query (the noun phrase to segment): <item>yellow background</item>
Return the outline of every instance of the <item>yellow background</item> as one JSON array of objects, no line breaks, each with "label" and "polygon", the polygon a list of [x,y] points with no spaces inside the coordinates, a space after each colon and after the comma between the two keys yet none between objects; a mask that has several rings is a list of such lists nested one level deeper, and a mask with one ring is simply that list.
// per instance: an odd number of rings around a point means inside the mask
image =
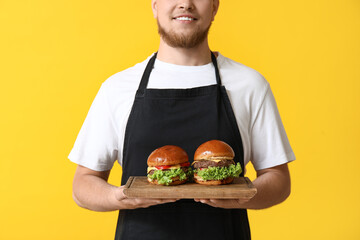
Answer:
[{"label": "yellow background", "polygon": [[[94,97],[103,81],[111,75],[143,60],[158,48],[158,37],[150,6],[150,1],[138,0],[127,1],[119,0],[88,1],[0,0],[0,79],[1,135],[0,186],[0,239],[113,239],[116,224],[117,212],[99,213],[81,209],[73,202],[71,193],[72,179],[76,165],[66,160]],[[253,240],[269,239],[283,240],[310,239],[360,239],[360,179],[359,175],[360,159],[359,141],[360,103],[360,0],[306,0],[300,1],[274,0],[245,1],[227,0],[221,2],[220,10],[210,34],[211,48],[262,73],[270,83],[278,104],[283,121],[297,160],[290,164],[292,179],[292,194],[285,203],[265,210],[249,211]],[[121,168],[116,164],[109,181],[118,186],[121,176]],[[254,170],[248,165],[248,176],[254,180]]]}]

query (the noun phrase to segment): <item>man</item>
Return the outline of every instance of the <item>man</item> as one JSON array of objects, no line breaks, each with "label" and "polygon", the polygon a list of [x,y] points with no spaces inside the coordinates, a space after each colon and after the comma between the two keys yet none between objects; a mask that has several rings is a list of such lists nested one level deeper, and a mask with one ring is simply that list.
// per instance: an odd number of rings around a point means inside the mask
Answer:
[{"label": "man", "polygon": [[[274,98],[266,80],[255,70],[210,51],[208,43],[208,31],[219,7],[219,0],[152,0],[152,10],[157,21],[160,38],[158,53],[135,66],[112,76],[103,83],[92,105],[69,157],[70,160],[78,164],[73,183],[73,198],[79,206],[96,211],[120,210],[115,239],[251,239],[246,209],[260,209],[270,207],[283,201],[290,195],[290,179],[287,163],[295,159],[279,116]],[[123,193],[124,186],[118,187],[110,185],[107,181],[114,162],[118,160],[123,169],[122,184],[125,184],[129,176],[146,175],[146,160],[151,151],[163,145],[177,145],[185,149],[191,158],[196,148],[202,143],[214,139],[223,140],[234,148],[236,159],[244,169],[246,164],[251,160],[257,172],[257,177],[253,182],[259,192],[251,200],[239,199],[222,200],[216,199],[197,199],[191,200],[165,199],[128,199]]]}]

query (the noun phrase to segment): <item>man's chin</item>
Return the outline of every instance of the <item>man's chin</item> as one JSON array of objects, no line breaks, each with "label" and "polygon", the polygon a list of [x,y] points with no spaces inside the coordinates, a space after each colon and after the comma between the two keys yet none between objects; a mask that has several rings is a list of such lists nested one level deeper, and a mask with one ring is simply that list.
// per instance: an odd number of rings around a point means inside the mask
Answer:
[{"label": "man's chin", "polygon": [[210,27],[210,25],[207,29],[203,30],[198,29],[196,30],[186,30],[186,29],[181,33],[177,33],[173,31],[166,31],[165,29],[161,27],[159,23],[158,24],[158,32],[163,41],[170,46],[176,48],[194,48],[202,43],[206,40]]}]

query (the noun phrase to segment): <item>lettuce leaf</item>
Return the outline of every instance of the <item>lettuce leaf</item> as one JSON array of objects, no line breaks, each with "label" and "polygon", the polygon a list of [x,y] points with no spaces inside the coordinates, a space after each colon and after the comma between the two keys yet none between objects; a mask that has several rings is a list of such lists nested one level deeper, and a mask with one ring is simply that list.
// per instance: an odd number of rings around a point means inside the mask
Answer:
[{"label": "lettuce leaf", "polygon": [[169,185],[172,181],[172,178],[179,176],[180,181],[181,180],[185,180],[187,178],[191,178],[193,174],[192,169],[190,168],[188,168],[188,172],[186,173],[180,168],[176,169],[171,169],[167,171],[157,170],[156,169],[152,175],[149,175],[148,173],[148,177],[152,180],[157,180],[159,184]]},{"label": "lettuce leaf", "polygon": [[239,176],[242,171],[242,169],[240,163],[235,164],[237,165],[231,165],[228,167],[210,167],[202,169],[203,170],[198,169],[194,170],[195,173],[203,179],[206,180],[220,180],[224,179],[228,177],[239,177]]}]

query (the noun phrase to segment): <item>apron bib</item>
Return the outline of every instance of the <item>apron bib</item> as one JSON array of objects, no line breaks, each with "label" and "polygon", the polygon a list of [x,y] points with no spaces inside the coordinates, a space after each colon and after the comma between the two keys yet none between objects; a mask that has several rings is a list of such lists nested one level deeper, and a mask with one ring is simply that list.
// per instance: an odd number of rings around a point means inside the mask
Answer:
[{"label": "apron bib", "polygon": [[[123,151],[123,169],[122,184],[125,184],[130,176],[147,176],[147,158],[152,151],[164,145],[175,145],[184,149],[189,156],[190,163],[192,163],[195,150],[204,142],[215,139],[228,143],[233,149],[235,153],[234,163],[240,162],[242,168],[244,171],[243,147],[239,130],[225,87],[221,85],[221,81],[215,55],[211,53],[212,59],[215,69],[217,84],[187,89],[147,89],[150,74],[153,68],[156,57],[156,52],[148,63],[140,82],[126,127]],[[130,210],[120,210],[118,220],[115,239],[130,240],[194,239],[198,240],[241,239],[247,240],[251,237],[246,209],[227,209],[215,208],[208,205],[196,202],[191,199],[183,199],[176,202]]]}]

